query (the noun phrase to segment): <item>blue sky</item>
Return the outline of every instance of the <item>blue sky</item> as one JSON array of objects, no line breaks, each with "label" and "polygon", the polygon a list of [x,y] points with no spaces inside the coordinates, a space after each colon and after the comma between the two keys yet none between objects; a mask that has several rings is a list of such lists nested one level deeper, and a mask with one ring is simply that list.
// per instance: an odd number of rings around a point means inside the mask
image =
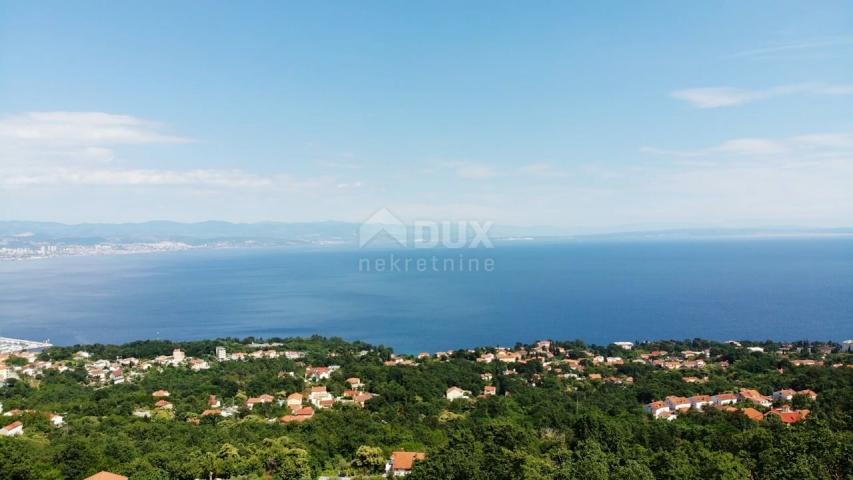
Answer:
[{"label": "blue sky", "polygon": [[169,220],[292,221],[335,220],[359,221],[383,206],[405,219],[472,219],[519,225],[552,225],[578,230],[707,226],[850,226],[853,208],[853,6],[848,2],[412,2],[0,2],[0,218],[72,222]]}]

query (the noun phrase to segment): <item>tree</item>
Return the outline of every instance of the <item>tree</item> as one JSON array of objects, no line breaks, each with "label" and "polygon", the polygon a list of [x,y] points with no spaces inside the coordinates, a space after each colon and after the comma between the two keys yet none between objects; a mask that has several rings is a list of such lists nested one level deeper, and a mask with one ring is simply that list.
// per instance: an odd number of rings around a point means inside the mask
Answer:
[{"label": "tree", "polygon": [[379,447],[375,447],[363,445],[357,449],[353,465],[355,467],[361,469],[367,473],[374,473],[381,472],[385,465],[386,459],[382,449]]}]

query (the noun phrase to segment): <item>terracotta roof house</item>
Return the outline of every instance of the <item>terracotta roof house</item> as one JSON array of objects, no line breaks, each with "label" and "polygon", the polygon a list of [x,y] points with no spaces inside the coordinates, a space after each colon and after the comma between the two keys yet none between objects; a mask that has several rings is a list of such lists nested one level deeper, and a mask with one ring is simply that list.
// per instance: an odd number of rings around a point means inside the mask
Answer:
[{"label": "terracotta roof house", "polygon": [[302,422],[312,418],[314,414],[314,411],[312,407],[308,406],[294,410],[292,415],[288,415],[284,416],[280,419],[282,423]]},{"label": "terracotta roof house", "polygon": [[713,403],[711,396],[707,395],[698,395],[689,397],[690,402],[692,407],[698,410],[702,410],[706,406],[712,405]]},{"label": "terracotta roof house", "polygon": [[394,451],[386,467],[386,473],[390,472],[395,476],[403,476],[410,473],[416,461],[424,460],[427,455],[423,452]]},{"label": "terracotta roof house", "polygon": [[170,410],[173,408],[173,404],[165,400],[159,400],[159,401],[155,403],[155,407],[159,409],[163,409]]},{"label": "terracotta roof house", "polygon": [[165,398],[170,396],[169,392],[165,390],[159,390],[152,393],[152,396],[156,398]]},{"label": "terracotta roof house", "polygon": [[741,410],[744,415],[750,419],[755,421],[759,421],[763,420],[764,416],[761,412],[751,407],[748,407]]},{"label": "terracotta roof house", "polygon": [[359,388],[363,385],[358,377],[351,377],[346,380],[346,384],[347,382],[351,387],[355,389]]},{"label": "terracotta roof house", "polygon": [[663,414],[671,412],[670,411],[669,407],[665,402],[661,401],[656,401],[648,404],[644,406],[644,411],[652,415],[656,418],[660,418]]},{"label": "terracotta roof house", "polygon": [[712,400],[716,406],[721,406],[733,404],[737,402],[737,395],[732,393],[721,393],[716,395],[712,396]]},{"label": "terracotta roof house", "polygon": [[689,399],[684,397],[674,396],[667,396],[665,399],[666,404],[668,405],[671,410],[689,410],[691,407],[691,403]]},{"label": "terracotta roof house", "polygon": [[756,404],[766,407],[772,406],[772,400],[769,398],[761,394],[757,390],[751,389],[741,389],[738,395],[740,400],[749,400]]},{"label": "terracotta roof house", "polygon": [[446,392],[446,399],[452,401],[458,399],[468,399],[468,392],[456,386],[451,386],[453,387],[448,388]]},{"label": "terracotta roof house", "polygon": [[773,393],[773,400],[779,400],[790,401],[797,392],[791,389],[783,389]]},{"label": "terracotta roof house", "polygon": [[16,421],[0,429],[0,436],[17,436],[23,434],[23,425],[21,421]]},{"label": "terracotta roof house", "polygon": [[807,389],[796,392],[798,393],[796,394],[798,395],[802,395],[811,398],[812,400],[816,400],[818,396],[814,391]]},{"label": "terracotta roof house", "polygon": [[806,409],[800,410],[774,409],[765,414],[765,418],[772,416],[777,416],[782,423],[789,424],[797,423],[803,421],[809,415],[810,411]]},{"label": "terracotta roof house", "polygon": [[128,480],[128,477],[108,472],[102,471],[83,480]]},{"label": "terracotta roof house", "polygon": [[496,395],[497,391],[496,386],[490,386],[486,385],[488,386],[484,386],[483,395],[486,396],[492,396]]}]

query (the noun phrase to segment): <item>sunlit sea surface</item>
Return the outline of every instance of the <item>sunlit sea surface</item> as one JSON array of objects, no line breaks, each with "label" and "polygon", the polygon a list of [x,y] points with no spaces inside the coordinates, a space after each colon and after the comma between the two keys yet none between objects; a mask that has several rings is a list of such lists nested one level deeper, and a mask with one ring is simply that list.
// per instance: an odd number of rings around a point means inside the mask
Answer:
[{"label": "sunlit sea surface", "polygon": [[[761,240],[606,243],[512,243],[479,250],[232,249],[101,257],[70,257],[0,263],[0,336],[52,341],[56,344],[119,342],[145,338],[184,339],[257,336],[261,337],[321,334],[390,345],[399,351],[414,352],[531,341],[541,338],[580,339],[595,343],[666,338],[759,339],[843,339],[853,337],[853,239],[765,239]],[[494,260],[494,271],[431,271],[359,272],[361,258],[457,258],[461,253],[467,259]]]}]

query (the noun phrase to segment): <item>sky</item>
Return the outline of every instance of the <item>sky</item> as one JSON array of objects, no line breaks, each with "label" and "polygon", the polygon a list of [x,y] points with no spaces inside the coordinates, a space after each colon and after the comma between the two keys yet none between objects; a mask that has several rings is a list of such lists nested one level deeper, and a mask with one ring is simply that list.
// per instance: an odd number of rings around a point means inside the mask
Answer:
[{"label": "sky", "polygon": [[579,231],[698,227],[853,227],[853,4],[844,1],[466,2],[39,1],[0,1],[0,219],[78,222],[201,221],[361,221],[383,207],[405,220],[474,220],[521,226],[548,225]]}]

